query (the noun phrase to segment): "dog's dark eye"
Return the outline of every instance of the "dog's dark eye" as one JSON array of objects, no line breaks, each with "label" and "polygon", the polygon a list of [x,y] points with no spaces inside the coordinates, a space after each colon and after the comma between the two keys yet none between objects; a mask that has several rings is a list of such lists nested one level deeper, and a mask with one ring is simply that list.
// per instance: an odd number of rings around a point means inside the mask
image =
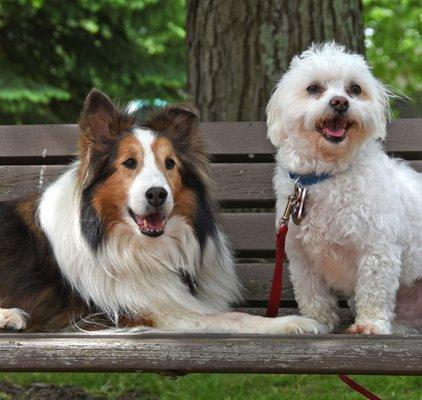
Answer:
[{"label": "dog's dark eye", "polygon": [[308,87],[306,88],[308,89],[306,89],[309,94],[313,95],[317,94],[321,92],[321,89],[316,85],[312,85]]},{"label": "dog's dark eye", "polygon": [[126,168],[131,169],[135,169],[137,166],[137,161],[133,158],[129,158],[122,163]]},{"label": "dog's dark eye", "polygon": [[359,96],[361,93],[361,87],[359,85],[355,84],[350,87],[350,94],[354,96]]},{"label": "dog's dark eye", "polygon": [[165,163],[166,169],[170,170],[174,168],[175,164],[175,161],[172,159],[167,159]]}]

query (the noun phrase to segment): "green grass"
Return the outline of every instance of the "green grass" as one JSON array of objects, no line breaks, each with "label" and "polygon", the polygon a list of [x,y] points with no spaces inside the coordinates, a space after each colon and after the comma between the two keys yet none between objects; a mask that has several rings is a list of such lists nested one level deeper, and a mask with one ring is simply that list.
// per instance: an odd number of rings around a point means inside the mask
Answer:
[{"label": "green grass", "polygon": [[[120,396],[130,389],[139,389],[145,394],[141,398],[145,400],[153,399],[168,400],[208,400],[212,399],[237,400],[279,400],[283,399],[294,400],[350,400],[363,398],[351,390],[335,376],[307,375],[279,375],[213,374],[194,374],[179,378],[175,380],[166,377],[149,374],[83,373],[2,373],[0,379],[19,384],[26,384],[37,382],[51,384],[79,386],[96,395],[105,395],[111,400]],[[422,400],[422,377],[410,377],[360,376],[355,378],[383,399]]]}]

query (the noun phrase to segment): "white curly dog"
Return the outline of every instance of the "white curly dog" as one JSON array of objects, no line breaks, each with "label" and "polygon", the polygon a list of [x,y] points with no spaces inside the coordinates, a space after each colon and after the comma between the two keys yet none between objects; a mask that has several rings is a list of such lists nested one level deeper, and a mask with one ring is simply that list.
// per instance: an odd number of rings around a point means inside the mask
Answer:
[{"label": "white curly dog", "polygon": [[326,324],[331,331],[339,321],[336,309],[336,291],[349,297],[355,311],[355,323],[348,328],[349,333],[384,334],[422,330],[422,176],[410,168],[405,162],[390,158],[384,152],[381,141],[386,135],[386,122],[389,112],[389,92],[372,74],[363,57],[346,51],[344,47],[331,42],[313,46],[293,59],[288,70],[278,83],[267,107],[268,137],[278,149],[274,182],[277,195],[277,222],[282,215],[286,202],[296,180],[308,187],[307,212],[301,226],[291,225],[286,242],[286,252],[290,261],[290,270],[296,297],[302,314]]}]

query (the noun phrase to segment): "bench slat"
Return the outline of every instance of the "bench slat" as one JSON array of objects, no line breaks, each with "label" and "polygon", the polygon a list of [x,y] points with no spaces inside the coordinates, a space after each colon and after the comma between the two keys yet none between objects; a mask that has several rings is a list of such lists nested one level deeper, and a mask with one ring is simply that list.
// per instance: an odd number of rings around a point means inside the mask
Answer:
[{"label": "bench slat", "polygon": [[0,365],[0,371],[117,371],[156,372],[167,371],[174,375],[193,372],[291,373],[303,373],[330,374],[339,373],[362,374],[392,374],[411,375],[422,374],[422,336],[411,337],[397,336],[352,336],[346,335],[296,336],[291,337],[285,336],[214,334],[179,334],[148,332],[134,335],[112,335],[53,334],[4,334],[0,335],[0,346],[2,358]]},{"label": "bench slat", "polygon": [[[262,214],[245,213],[235,214],[222,214],[223,223],[229,236],[232,240],[233,247],[245,256],[258,256],[267,255],[271,256],[274,248],[273,244],[274,218],[273,214],[266,213]],[[0,167],[1,176],[0,189],[0,197],[2,200],[32,191],[33,186],[40,185],[40,172],[44,167],[20,167],[18,173],[16,168]],[[62,171],[62,167],[58,166],[51,166],[44,170],[43,176],[44,183]],[[230,183],[226,189],[229,190]],[[249,234],[253,231],[253,235]]]},{"label": "bench slat", "polygon": [[[267,303],[271,285],[274,267],[274,263],[238,263],[236,267],[238,275],[245,290],[244,295],[244,300],[250,304],[263,303]],[[295,300],[293,288],[288,271],[287,264],[284,264],[283,278],[282,301],[291,302]]]},{"label": "bench slat", "polygon": [[228,236],[233,248],[239,257],[273,257],[275,246],[275,214],[271,213],[223,213],[221,216],[224,230]]},{"label": "bench slat", "polygon": [[[262,306],[267,304],[270,291],[274,267],[274,263],[237,263],[236,267],[239,277],[244,288],[244,299],[248,306],[249,307],[256,305]],[[288,268],[288,261],[283,266],[283,278],[282,299],[282,304],[295,302],[294,292]],[[340,294],[336,297],[343,302],[347,300],[346,296]]]},{"label": "bench slat", "polygon": [[[248,207],[259,208],[264,207],[269,208],[274,205],[275,198],[272,187],[272,180],[274,164],[270,163],[258,163],[254,164],[240,163],[220,163],[211,165],[216,185],[216,194],[223,207]],[[0,201],[13,199],[39,190],[44,188],[66,170],[67,166],[57,165],[11,165],[9,166],[0,166]],[[422,173],[422,159],[408,162],[418,171]]]},{"label": "bench slat", "polygon": [[246,258],[261,257],[274,257],[275,241],[275,213],[222,213],[221,218],[224,230],[226,232],[230,242],[238,257]]},{"label": "bench slat", "polygon": [[[7,126],[0,126],[0,164],[28,164],[61,163],[73,155],[76,146],[77,130],[76,125],[27,125]],[[258,161],[262,160],[267,161],[271,160],[274,148],[266,138],[266,122],[214,122],[201,124],[201,130],[207,145],[208,151],[222,161],[234,162],[238,160]],[[389,127],[389,138],[386,144],[388,151],[393,151],[409,159],[422,158],[422,135],[420,135],[422,123],[422,118],[394,120]]]},{"label": "bench slat", "polygon": [[[216,183],[216,194],[223,206],[239,207],[242,206],[260,207],[265,206],[271,207],[274,203],[274,199],[272,191],[272,184],[273,164],[264,163],[254,164],[239,163],[233,164],[212,164],[213,175]],[[27,194],[40,191],[53,181],[68,168],[66,166],[58,165],[12,165],[8,166],[0,166],[0,201],[13,199]]]}]

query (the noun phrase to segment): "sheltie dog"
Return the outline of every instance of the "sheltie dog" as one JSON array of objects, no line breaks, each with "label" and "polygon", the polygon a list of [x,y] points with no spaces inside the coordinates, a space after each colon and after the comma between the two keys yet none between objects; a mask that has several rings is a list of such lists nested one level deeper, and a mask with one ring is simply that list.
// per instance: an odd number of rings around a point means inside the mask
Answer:
[{"label": "sheltie dog", "polygon": [[62,176],[42,193],[23,200],[0,203],[0,328],[27,331],[56,331],[70,329],[82,321],[91,321],[91,327],[152,327],[165,330],[204,332],[240,332],[285,333],[320,332],[322,325],[305,317],[291,316],[272,319],[229,311],[230,305],[240,300],[240,286],[235,273],[232,256],[218,223],[214,202],[210,193],[209,167],[198,130],[198,117],[196,111],[185,107],[169,107],[153,112],[141,120],[134,115],[117,109],[106,95],[95,89],[87,97],[79,123],[79,147],[77,159]]}]

